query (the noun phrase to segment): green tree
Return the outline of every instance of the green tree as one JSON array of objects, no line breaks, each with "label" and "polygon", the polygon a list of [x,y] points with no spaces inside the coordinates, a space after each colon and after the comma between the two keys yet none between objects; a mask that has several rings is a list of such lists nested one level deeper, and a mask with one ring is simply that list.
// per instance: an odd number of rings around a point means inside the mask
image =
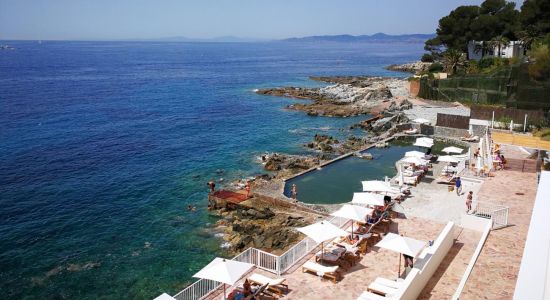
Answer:
[{"label": "green tree", "polygon": [[527,49],[531,49],[532,44],[538,39],[540,38],[540,33],[537,31],[532,27],[529,27],[524,29],[517,32],[516,35],[523,44],[526,50]]},{"label": "green tree", "polygon": [[543,39],[539,39],[534,43],[532,49],[528,53],[528,54],[532,61],[529,65],[529,73],[532,78],[540,81],[550,79],[550,34],[547,34]]},{"label": "green tree", "polygon": [[[472,27],[476,27],[481,30],[475,33],[483,37],[484,38],[479,40],[489,40],[498,36],[502,36],[511,40],[516,39],[515,33],[520,29],[519,13],[515,8],[515,2],[508,2],[504,0],[485,0],[480,6],[479,17],[475,20]],[[479,27],[485,24],[490,25],[486,27]],[[479,22],[482,24],[475,24]]]},{"label": "green tree", "polygon": [[[515,8],[515,3],[504,0],[486,0],[479,6],[459,6],[448,15],[440,19],[435,38],[426,41],[425,45],[425,49],[433,53],[439,51],[440,54],[442,48],[459,50],[466,53],[468,42],[472,40],[483,41],[488,41],[495,37],[500,36],[504,37],[510,40],[516,39],[515,33],[520,30],[519,13]],[[480,50],[484,53],[486,45],[482,45]]]},{"label": "green tree", "polygon": [[454,10],[447,16],[444,17],[439,20],[439,25],[436,31],[437,36],[425,42],[425,47],[429,48],[427,50],[442,46],[448,49],[457,49],[463,51],[467,51],[467,42],[473,39],[473,36],[470,27],[471,23],[479,16],[479,6],[460,6]]},{"label": "green tree", "polygon": [[449,49],[443,53],[443,59],[444,65],[446,72],[450,73],[451,74],[455,74],[458,69],[465,66],[466,62],[466,59],[464,53],[459,50],[453,49]]},{"label": "green tree", "polygon": [[541,37],[549,33],[550,33],[550,0],[525,0],[522,5],[520,15],[519,17],[523,30],[527,31],[531,31],[532,34]]}]

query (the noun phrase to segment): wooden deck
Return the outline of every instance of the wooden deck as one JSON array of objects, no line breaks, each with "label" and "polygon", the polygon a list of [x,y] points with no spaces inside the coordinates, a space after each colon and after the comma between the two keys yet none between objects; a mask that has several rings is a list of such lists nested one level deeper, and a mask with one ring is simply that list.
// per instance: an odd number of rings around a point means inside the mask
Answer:
[{"label": "wooden deck", "polygon": [[522,134],[514,134],[507,132],[495,131],[491,131],[491,137],[495,143],[507,144],[512,145],[520,146],[533,149],[546,150],[550,150],[550,141],[545,141],[538,137]]}]

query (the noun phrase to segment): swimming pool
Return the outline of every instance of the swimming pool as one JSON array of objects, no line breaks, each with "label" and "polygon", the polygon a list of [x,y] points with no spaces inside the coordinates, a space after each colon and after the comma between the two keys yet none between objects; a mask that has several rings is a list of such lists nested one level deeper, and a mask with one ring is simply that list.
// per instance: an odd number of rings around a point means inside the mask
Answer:
[{"label": "swimming pool", "polygon": [[[290,196],[290,191],[292,184],[296,184],[297,188],[298,200],[305,203],[326,204],[332,204],[350,202],[354,192],[358,192],[362,191],[361,181],[368,180],[383,180],[385,176],[392,177],[396,175],[395,163],[405,155],[405,152],[414,150],[426,152],[425,148],[413,146],[414,139],[408,138],[401,138],[390,142],[390,147],[381,149],[373,148],[363,151],[373,154],[374,160],[368,160],[352,156],[347,157],[326,166],[319,170],[313,171],[291,179],[287,180],[285,184],[285,195]],[[439,154],[441,149],[450,144],[435,141],[432,153]]]}]

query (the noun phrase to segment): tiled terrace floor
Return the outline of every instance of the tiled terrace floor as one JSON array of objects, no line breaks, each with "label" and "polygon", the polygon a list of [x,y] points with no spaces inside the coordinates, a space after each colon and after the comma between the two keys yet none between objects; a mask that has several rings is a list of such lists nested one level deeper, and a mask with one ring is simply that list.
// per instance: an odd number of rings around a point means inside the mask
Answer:
[{"label": "tiled terrace floor", "polygon": [[[399,255],[393,252],[376,248],[372,248],[362,259],[358,264],[346,272],[343,279],[335,284],[311,274],[302,272],[300,267],[288,274],[282,275],[288,280],[290,292],[284,299],[356,299],[376,277],[384,277],[390,279],[397,278]],[[423,293],[424,298],[446,296],[454,292],[479,240],[480,236],[479,232],[457,229],[458,240],[438,269],[438,275],[431,279]],[[397,219],[390,231],[424,241],[434,240],[444,228],[444,224],[412,217],[407,219]]]},{"label": "tiled terrace floor", "polygon": [[512,299],[522,256],[533,207],[537,186],[535,173],[525,173],[505,170],[496,172],[496,176],[485,181],[480,190],[478,196],[480,201],[485,201],[504,205],[509,207],[509,227],[491,231],[479,257],[461,295],[461,299]]}]

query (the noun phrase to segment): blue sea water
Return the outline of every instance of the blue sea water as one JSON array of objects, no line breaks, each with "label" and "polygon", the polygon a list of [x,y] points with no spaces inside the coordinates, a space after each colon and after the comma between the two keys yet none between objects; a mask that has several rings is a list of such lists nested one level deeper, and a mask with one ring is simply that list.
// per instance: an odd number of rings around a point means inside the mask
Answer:
[{"label": "blue sea water", "polygon": [[[206,212],[206,182],[211,179],[226,181],[263,172],[254,157],[265,151],[300,153],[306,151],[301,145],[312,139],[314,133],[347,134],[338,130],[357,122],[362,117],[341,119],[307,116],[300,112],[284,110],[294,100],[255,95],[254,88],[291,85],[312,86],[322,84],[308,80],[309,75],[362,75],[405,76],[382,69],[385,65],[413,61],[423,51],[420,44],[259,43],[55,42],[1,42],[17,48],[0,52],[0,290],[2,299],[149,299],[163,292],[174,293],[193,280],[191,276],[215,256],[224,254],[220,247],[221,241],[210,229],[216,220]],[[189,204],[198,206],[196,213],[185,210]]]}]

